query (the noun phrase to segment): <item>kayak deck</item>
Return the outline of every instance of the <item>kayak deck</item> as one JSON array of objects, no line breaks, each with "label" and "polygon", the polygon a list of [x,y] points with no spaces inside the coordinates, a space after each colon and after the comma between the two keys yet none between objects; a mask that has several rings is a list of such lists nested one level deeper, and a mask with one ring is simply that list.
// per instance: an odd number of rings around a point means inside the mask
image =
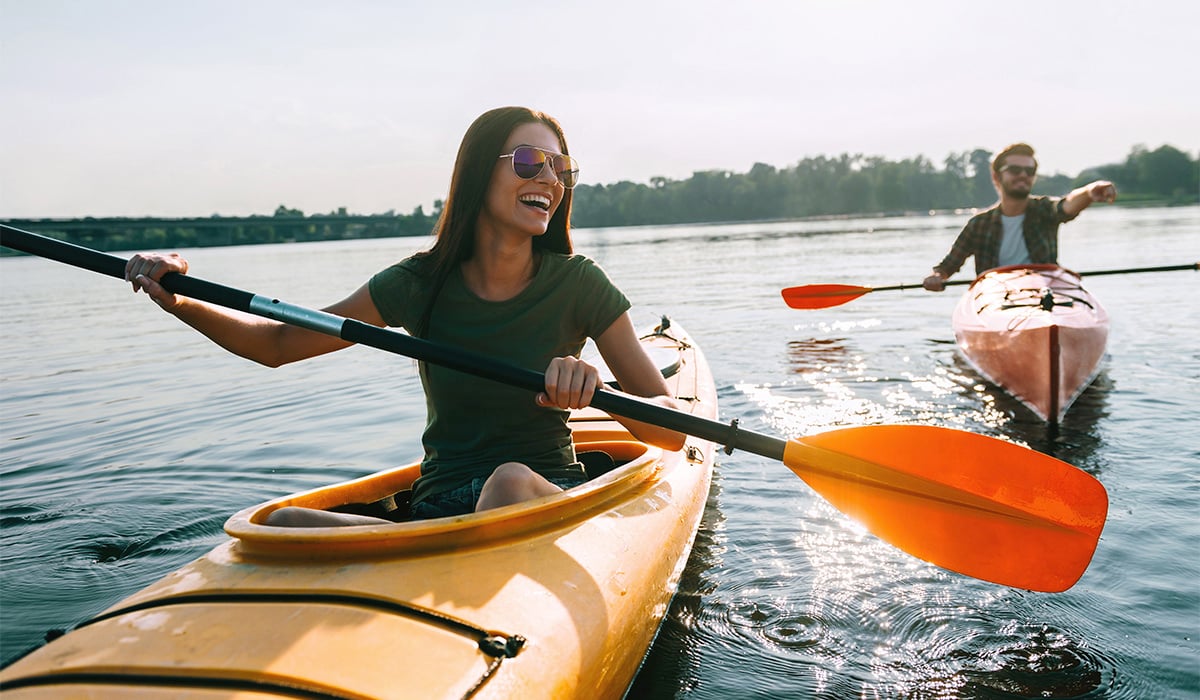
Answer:
[{"label": "kayak deck", "polygon": [[[329,507],[374,502],[406,489],[418,472],[415,464],[276,499],[238,512],[225,523],[230,540],[0,672],[0,689],[13,700],[56,697],[325,698],[623,697],[669,608],[707,501],[715,451],[714,444],[691,437],[681,452],[669,452],[637,442],[615,419],[593,408],[574,412],[571,421],[578,449],[608,452],[617,466],[582,485],[560,494],[462,517],[337,528],[286,528],[263,525],[268,512],[286,505]],[[696,415],[716,417],[716,393],[704,356],[679,327],[646,336],[647,346],[675,349],[675,369],[667,381],[672,393]]]},{"label": "kayak deck", "polygon": [[1109,316],[1097,299],[1083,288],[1078,274],[1055,265],[1025,265],[999,268],[983,273],[962,296],[952,316],[957,345],[968,362],[985,378],[1019,400],[1043,420],[1055,425],[1100,371],[1105,354],[1109,328]]}]

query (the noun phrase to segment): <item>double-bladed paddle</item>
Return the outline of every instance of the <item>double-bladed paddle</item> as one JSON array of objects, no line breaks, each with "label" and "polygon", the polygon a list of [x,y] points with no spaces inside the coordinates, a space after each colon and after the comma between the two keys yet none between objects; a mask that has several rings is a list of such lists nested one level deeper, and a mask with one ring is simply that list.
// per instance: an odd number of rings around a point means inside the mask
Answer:
[{"label": "double-bladed paddle", "polygon": [[[1003,440],[940,426],[886,425],[839,429],[788,441],[670,409],[616,391],[604,390],[596,392],[591,405],[606,411],[781,461],[837,508],[865,524],[870,532],[912,555],[952,571],[1004,585],[1051,593],[1068,589],[1079,579],[1092,558],[1107,514],[1107,493],[1097,479],[1065,462]],[[171,272],[160,281],[169,291],[535,391],[544,389],[544,375],[474,354],[357,321]],[[6,226],[0,225],[0,245],[123,279],[125,259]]]},{"label": "double-bladed paddle", "polygon": [[[797,309],[820,309],[842,305],[868,293],[882,291],[889,291],[924,288],[921,283],[875,287],[868,287],[840,284],[815,284],[791,287],[782,289],[781,294],[785,302],[789,307]],[[1200,262],[1181,265],[1105,270],[1079,273],[1083,278],[1106,275],[1187,270],[1200,270]],[[970,285],[974,280],[965,279],[944,282],[944,286]]]}]

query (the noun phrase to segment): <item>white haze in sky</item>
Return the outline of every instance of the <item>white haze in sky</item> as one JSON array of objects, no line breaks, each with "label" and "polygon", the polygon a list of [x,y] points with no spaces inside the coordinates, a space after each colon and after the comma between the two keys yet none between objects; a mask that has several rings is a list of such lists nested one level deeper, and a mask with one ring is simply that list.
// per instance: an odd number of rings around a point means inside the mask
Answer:
[{"label": "white haze in sky", "polygon": [[0,217],[269,215],[280,204],[312,215],[344,207],[352,213],[408,212],[444,197],[459,139],[474,117],[495,105],[520,104],[547,111],[562,122],[586,184],[687,178],[696,170],[747,171],[757,161],[784,168],[808,156],[859,154],[897,160],[924,155],[940,168],[949,153],[982,148],[993,152],[1018,139],[1034,144],[1044,171],[1076,174],[1086,167],[1123,161],[1134,145],[1171,145],[1195,156],[1200,148],[1199,3],[1192,1],[1009,2],[804,0],[667,2],[618,0],[595,2],[216,0],[185,2],[157,0],[0,0]]}]

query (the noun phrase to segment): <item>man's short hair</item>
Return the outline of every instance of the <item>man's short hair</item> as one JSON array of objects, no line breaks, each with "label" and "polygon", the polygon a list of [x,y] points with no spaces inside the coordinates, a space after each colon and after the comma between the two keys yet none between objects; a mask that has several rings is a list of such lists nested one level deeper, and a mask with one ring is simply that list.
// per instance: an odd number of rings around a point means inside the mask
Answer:
[{"label": "man's short hair", "polygon": [[[1034,157],[1034,149],[1026,143],[1014,143],[1003,149],[1000,153],[996,155],[992,162],[992,169],[994,173],[998,173],[1005,164],[1005,159],[1011,155],[1017,155]],[[1036,158],[1034,160],[1036,168],[1037,163]]]}]

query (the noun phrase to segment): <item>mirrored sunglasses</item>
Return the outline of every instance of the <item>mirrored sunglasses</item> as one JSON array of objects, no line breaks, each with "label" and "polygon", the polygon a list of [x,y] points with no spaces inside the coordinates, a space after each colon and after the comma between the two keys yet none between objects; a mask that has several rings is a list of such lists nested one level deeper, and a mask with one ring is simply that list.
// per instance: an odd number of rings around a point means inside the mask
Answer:
[{"label": "mirrored sunglasses", "polygon": [[548,161],[551,165],[551,170],[567,190],[574,187],[578,181],[579,163],[569,155],[552,153],[532,146],[518,146],[511,154],[501,154],[499,158],[510,158],[514,172],[519,177],[526,180],[535,178],[540,174]]}]

